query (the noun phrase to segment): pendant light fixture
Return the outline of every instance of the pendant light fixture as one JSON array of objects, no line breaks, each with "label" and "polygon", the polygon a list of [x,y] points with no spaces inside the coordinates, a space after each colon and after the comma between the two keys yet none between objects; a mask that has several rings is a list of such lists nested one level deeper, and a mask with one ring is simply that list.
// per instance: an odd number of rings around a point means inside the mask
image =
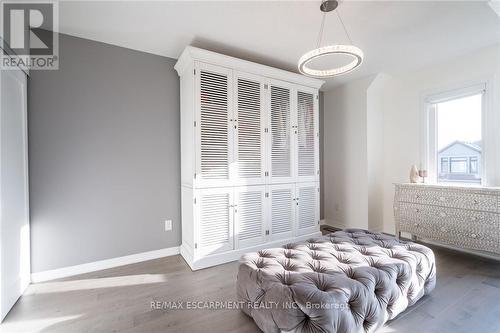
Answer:
[{"label": "pendant light fixture", "polygon": [[[299,59],[298,68],[301,73],[307,76],[323,78],[326,77],[335,77],[350,72],[361,65],[364,56],[362,50],[355,46],[354,46],[340,15],[337,9],[336,12],[350,45],[340,45],[342,44],[330,45],[321,47],[321,45],[326,16],[327,12],[334,11],[338,6],[338,0],[323,0],[320,6],[320,10],[323,12],[323,16],[317,43],[317,48],[306,53]],[[307,66],[310,62],[321,57],[334,56],[336,55],[345,55],[351,57],[352,61],[345,65],[339,67],[323,69],[315,69]]]}]

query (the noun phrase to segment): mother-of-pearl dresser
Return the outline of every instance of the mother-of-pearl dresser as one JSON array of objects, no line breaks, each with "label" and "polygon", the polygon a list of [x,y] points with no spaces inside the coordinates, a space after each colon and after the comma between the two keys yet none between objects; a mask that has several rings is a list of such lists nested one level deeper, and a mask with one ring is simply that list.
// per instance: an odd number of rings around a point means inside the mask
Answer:
[{"label": "mother-of-pearl dresser", "polygon": [[401,232],[410,233],[415,240],[416,237],[467,250],[473,250],[486,251],[491,253],[500,254],[500,188],[473,187],[419,184],[395,184],[394,210],[396,225],[396,233],[399,237]]}]

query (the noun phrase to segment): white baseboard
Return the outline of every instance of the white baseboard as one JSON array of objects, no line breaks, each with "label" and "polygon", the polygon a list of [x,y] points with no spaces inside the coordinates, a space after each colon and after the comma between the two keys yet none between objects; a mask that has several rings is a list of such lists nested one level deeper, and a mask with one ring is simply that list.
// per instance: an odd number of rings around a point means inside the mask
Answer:
[{"label": "white baseboard", "polygon": [[338,221],[333,220],[329,220],[325,219],[320,222],[323,224],[328,225],[334,227],[338,229],[345,229],[346,227],[343,223]]},{"label": "white baseboard", "polygon": [[121,266],[160,258],[180,254],[178,245],[177,247],[166,248],[162,249],[125,256],[77,265],[39,272],[31,274],[31,282],[35,283],[77,275]]}]

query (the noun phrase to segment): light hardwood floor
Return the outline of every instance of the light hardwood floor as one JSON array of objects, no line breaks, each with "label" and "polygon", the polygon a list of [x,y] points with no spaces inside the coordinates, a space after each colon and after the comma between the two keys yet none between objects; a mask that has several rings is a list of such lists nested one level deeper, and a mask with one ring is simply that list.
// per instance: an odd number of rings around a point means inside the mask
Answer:
[{"label": "light hardwood floor", "polygon": [[[44,283],[32,284],[0,326],[0,332],[187,332],[219,333],[224,332],[260,332],[252,320],[237,310],[151,310],[151,301],[235,300],[235,283],[238,264],[234,262],[203,270],[192,272],[180,256],[165,258]],[[493,261],[434,247],[437,261],[438,279],[436,288],[431,295],[425,297],[379,331],[384,333],[401,332],[407,333],[416,332],[482,332],[500,332],[500,262]]]}]

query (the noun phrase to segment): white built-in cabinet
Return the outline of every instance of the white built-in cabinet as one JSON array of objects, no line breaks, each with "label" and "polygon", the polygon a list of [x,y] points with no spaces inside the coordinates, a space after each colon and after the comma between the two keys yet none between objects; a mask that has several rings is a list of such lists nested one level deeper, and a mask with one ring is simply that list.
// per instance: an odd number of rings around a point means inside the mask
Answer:
[{"label": "white built-in cabinet", "polygon": [[318,90],[323,81],[188,46],[179,59],[175,67],[180,77],[181,113],[182,238],[181,253],[193,270],[237,259],[244,252],[306,238],[319,234],[319,153]]}]

